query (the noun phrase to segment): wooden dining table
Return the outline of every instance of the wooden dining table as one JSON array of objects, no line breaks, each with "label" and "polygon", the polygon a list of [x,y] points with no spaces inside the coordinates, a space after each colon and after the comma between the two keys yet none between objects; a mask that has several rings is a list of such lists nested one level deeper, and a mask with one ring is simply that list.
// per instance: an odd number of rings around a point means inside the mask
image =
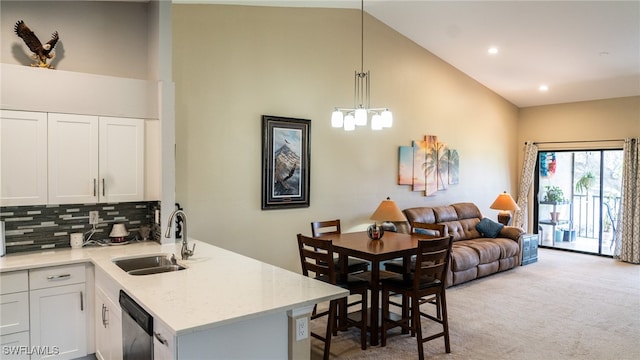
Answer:
[{"label": "wooden dining table", "polygon": [[370,261],[371,265],[370,279],[371,281],[371,286],[370,337],[370,345],[377,346],[380,333],[380,303],[379,299],[381,274],[387,273],[380,270],[380,262],[398,258],[404,258],[405,267],[408,267],[408,259],[415,254],[418,244],[418,240],[425,237],[420,235],[389,232],[385,232],[383,238],[379,240],[371,240],[368,236],[366,231],[347,233],[322,235],[317,238],[323,239],[332,240],[333,248],[334,252],[339,253],[340,269],[346,269],[349,256]]}]

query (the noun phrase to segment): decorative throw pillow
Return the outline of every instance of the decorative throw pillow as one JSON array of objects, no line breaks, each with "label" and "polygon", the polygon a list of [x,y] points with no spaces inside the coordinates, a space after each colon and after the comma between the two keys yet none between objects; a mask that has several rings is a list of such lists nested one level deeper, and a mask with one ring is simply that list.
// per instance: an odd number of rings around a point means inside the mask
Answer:
[{"label": "decorative throw pillow", "polygon": [[504,226],[504,225],[496,222],[490,219],[485,217],[476,225],[476,229],[484,236],[487,237],[496,238]]},{"label": "decorative throw pillow", "polygon": [[414,228],[414,232],[417,234],[423,235],[434,236],[438,236],[439,234],[440,233],[436,230],[420,228]]}]

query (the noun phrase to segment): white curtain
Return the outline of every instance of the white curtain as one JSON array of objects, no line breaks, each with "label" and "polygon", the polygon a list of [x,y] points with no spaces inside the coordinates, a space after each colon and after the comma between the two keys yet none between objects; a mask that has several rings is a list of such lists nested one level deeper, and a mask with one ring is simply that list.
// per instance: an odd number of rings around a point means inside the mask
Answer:
[{"label": "white curtain", "polygon": [[513,225],[522,228],[527,232],[527,217],[528,195],[533,184],[535,167],[538,151],[538,146],[530,142],[525,143],[523,166],[519,187],[518,197],[517,203],[520,209],[515,212],[514,221]]},{"label": "white curtain", "polygon": [[638,264],[640,264],[640,157],[638,145],[640,138],[634,138],[630,139],[626,139],[623,148],[624,156],[622,186],[621,216],[618,217],[618,229],[620,229],[616,235],[616,239],[615,257],[622,261]]}]

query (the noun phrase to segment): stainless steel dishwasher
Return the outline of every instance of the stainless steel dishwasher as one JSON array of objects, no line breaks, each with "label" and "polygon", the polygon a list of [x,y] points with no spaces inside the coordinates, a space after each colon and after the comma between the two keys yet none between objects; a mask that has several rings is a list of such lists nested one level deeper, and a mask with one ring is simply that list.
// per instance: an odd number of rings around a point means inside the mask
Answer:
[{"label": "stainless steel dishwasher", "polygon": [[153,317],[147,312],[130,297],[124,291],[120,290],[119,296],[119,300],[122,310],[122,333],[123,355],[123,360],[134,360],[153,359]]}]

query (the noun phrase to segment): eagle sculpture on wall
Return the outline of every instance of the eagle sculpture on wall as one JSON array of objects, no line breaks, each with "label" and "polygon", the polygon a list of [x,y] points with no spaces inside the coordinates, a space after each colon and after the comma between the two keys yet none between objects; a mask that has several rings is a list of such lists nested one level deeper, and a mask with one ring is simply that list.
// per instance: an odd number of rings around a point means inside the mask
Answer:
[{"label": "eagle sculpture on wall", "polygon": [[57,30],[53,33],[51,38],[47,43],[43,45],[36,35],[26,25],[23,20],[19,20],[15,25],[14,29],[16,34],[23,39],[25,43],[33,53],[33,57],[38,62],[30,65],[36,67],[50,68],[54,67],[47,63],[47,59],[52,59],[56,56],[52,51],[59,39]]}]

